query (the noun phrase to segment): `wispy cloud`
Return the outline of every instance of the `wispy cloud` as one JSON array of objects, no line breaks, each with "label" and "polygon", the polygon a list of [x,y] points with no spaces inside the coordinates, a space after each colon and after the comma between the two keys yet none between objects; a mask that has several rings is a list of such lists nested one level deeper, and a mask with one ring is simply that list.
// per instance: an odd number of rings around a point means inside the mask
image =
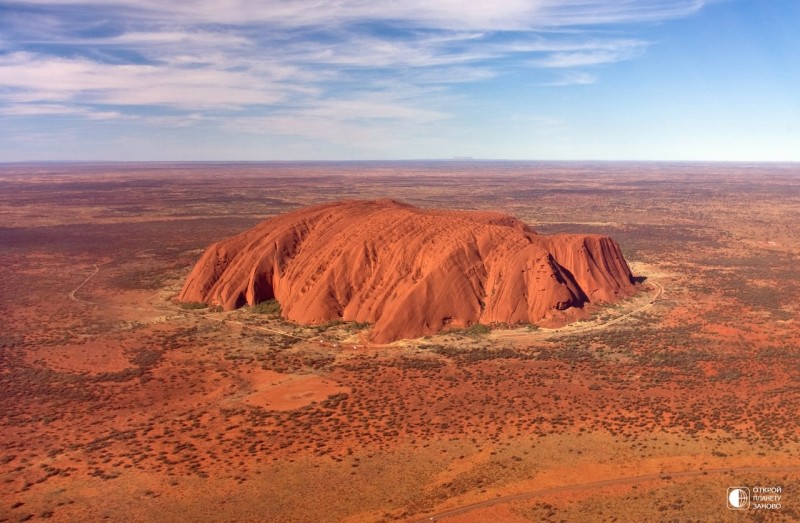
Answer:
[{"label": "wispy cloud", "polygon": [[9,104],[0,108],[0,114],[16,116],[62,115],[84,114],[85,111],[77,107],[53,104]]},{"label": "wispy cloud", "polygon": [[247,71],[230,70],[218,67],[176,67],[170,64],[158,65],[128,64],[124,65],[100,63],[83,58],[65,58],[20,52],[0,56],[0,87],[5,93],[5,99],[12,102],[51,102],[130,106],[166,106],[189,109],[204,108],[237,108],[248,105],[273,104],[283,101],[293,85],[282,86],[281,82],[286,75],[281,66],[277,72],[261,67],[259,76]]},{"label": "wispy cloud", "polygon": [[562,71],[558,78],[552,81],[545,83],[541,85],[555,87],[577,85],[589,85],[594,84],[597,80],[596,75],[583,71]]},{"label": "wispy cloud", "polygon": [[601,48],[586,50],[559,52],[550,53],[543,57],[531,61],[530,64],[537,67],[550,68],[573,68],[603,64],[614,63],[634,58],[644,52],[644,44],[633,46],[627,46],[615,49]]},{"label": "wispy cloud", "polygon": [[26,0],[5,7],[0,30],[0,115],[5,117],[64,116],[98,119],[133,118],[162,125],[213,125],[225,130],[306,136],[331,141],[397,133],[399,129],[445,121],[451,115],[460,85],[494,79],[519,69],[560,71],[556,80],[547,85],[589,85],[601,79],[593,67],[633,59],[645,53],[649,42],[624,34],[631,25],[690,16],[709,2],[698,0],[502,0],[479,3],[459,0],[384,2],[369,0],[188,0],[176,3],[157,0]]},{"label": "wispy cloud", "polygon": [[564,26],[608,24],[656,21],[686,16],[695,13],[709,2],[701,0],[501,0],[480,3],[461,0],[407,0],[403,2],[378,2],[367,0],[346,0],[322,2],[315,0],[275,0],[264,2],[249,0],[185,0],[181,2],[165,2],[157,0],[27,0],[19,5],[59,7],[83,5],[101,9],[122,10],[126,16],[159,22],[169,18],[191,23],[234,24],[266,23],[288,27],[338,26],[355,22],[372,21],[387,21],[440,29],[523,30]]}]

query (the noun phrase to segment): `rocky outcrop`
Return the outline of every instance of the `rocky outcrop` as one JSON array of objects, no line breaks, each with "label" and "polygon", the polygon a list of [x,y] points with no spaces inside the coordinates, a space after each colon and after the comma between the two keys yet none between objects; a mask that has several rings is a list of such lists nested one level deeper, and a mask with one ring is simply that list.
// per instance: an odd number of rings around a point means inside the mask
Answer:
[{"label": "rocky outcrop", "polygon": [[437,333],[445,328],[466,327],[475,323],[535,323],[590,302],[609,302],[634,291],[632,274],[617,243],[607,236],[565,234],[541,236],[515,218],[500,213],[427,210],[390,200],[346,201],[306,208],[270,219],[252,229],[210,246],[193,269],[178,298],[186,302],[203,302],[229,309],[277,298],[286,319],[305,324],[318,324],[337,319],[372,323],[370,336],[376,343]]}]

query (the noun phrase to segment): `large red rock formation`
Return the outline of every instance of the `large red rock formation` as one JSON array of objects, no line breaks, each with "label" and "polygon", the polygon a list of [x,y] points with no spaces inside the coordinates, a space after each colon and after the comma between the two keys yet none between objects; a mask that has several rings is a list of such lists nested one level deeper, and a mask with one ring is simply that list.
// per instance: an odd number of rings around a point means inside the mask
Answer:
[{"label": "large red rock formation", "polygon": [[337,319],[372,323],[371,338],[378,343],[436,333],[443,329],[477,324],[539,322],[571,307],[581,307],[588,302],[608,302],[633,291],[633,277],[617,243],[607,236],[563,234],[541,237],[517,219],[500,213],[428,210],[389,200],[349,201],[315,206],[272,218],[247,231],[209,247],[190,274],[178,298],[185,302],[205,302],[228,310],[274,298],[280,303],[284,317],[302,324],[318,324]]}]

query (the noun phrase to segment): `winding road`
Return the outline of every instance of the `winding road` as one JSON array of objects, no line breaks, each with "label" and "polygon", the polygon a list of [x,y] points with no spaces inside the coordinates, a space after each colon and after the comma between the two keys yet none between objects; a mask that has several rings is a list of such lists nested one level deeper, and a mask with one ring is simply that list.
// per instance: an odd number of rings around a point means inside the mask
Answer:
[{"label": "winding road", "polygon": [[568,334],[578,333],[606,328],[622,321],[632,316],[651,308],[662,295],[664,291],[663,286],[655,281],[650,282],[656,287],[657,291],[648,303],[634,310],[620,316],[601,323],[596,325],[591,325],[584,327],[579,327],[569,330]]},{"label": "winding road", "polygon": [[237,325],[244,328],[256,330],[264,332],[276,334],[295,339],[306,341],[313,341],[314,337],[308,338],[301,337],[292,334],[261,326],[248,324],[237,320],[233,320],[225,318],[220,318],[208,315],[204,315],[203,318],[229,325]]},{"label": "winding road", "polygon": [[97,263],[93,264],[94,272],[91,274],[84,280],[74,289],[68,294],[69,298],[77,302],[83,303],[91,305],[97,305],[96,303],[76,297],[76,293],[95,276],[99,273],[99,267]]},{"label": "winding road", "polygon": [[503,340],[512,339],[529,338],[543,339],[555,337],[566,336],[604,329],[621,322],[632,316],[640,313],[653,307],[656,302],[665,293],[662,284],[652,280],[649,282],[656,288],[656,292],[647,303],[631,311],[603,322],[584,325],[577,323],[569,324],[563,327],[550,329],[546,328],[541,328],[531,332],[519,329],[506,331],[502,330],[498,331],[493,331],[493,336],[497,339]]},{"label": "winding road", "polygon": [[739,467],[720,468],[690,471],[663,472],[656,474],[643,475],[552,487],[499,497],[454,508],[427,515],[422,519],[416,520],[415,523],[426,523],[432,521],[437,521],[502,504],[558,494],[578,492],[617,486],[642,484],[651,481],[698,477],[709,475],[800,472],[800,465],[793,466]]}]

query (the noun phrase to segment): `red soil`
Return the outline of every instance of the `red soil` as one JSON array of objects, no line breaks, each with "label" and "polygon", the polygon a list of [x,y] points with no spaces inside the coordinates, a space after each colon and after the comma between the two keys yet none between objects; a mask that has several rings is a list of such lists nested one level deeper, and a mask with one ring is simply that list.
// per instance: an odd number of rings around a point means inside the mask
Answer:
[{"label": "red soil", "polygon": [[317,401],[322,401],[334,394],[351,392],[349,388],[339,386],[334,382],[312,375],[283,374],[265,370],[257,370],[249,381],[249,389],[243,399],[245,403],[257,407],[263,407],[275,411],[286,411],[303,407]]},{"label": "red soil", "polygon": [[119,344],[113,344],[106,341],[88,341],[80,343],[65,345],[54,351],[51,347],[42,347],[31,350],[25,356],[25,361],[30,364],[59,371],[68,372],[97,374],[107,372],[120,372],[132,366],[124,351],[124,347]]},{"label": "red soil", "polygon": [[554,317],[564,310],[591,302],[608,302],[633,291],[633,277],[617,243],[607,236],[566,234],[539,236],[518,219],[500,213],[426,210],[389,200],[348,201],[311,207],[273,218],[235,237],[213,244],[195,266],[178,298],[185,302],[203,302],[229,309],[277,298],[287,319],[303,324],[319,324],[334,320],[372,323],[371,339],[379,343],[433,334],[447,328],[467,327],[476,323],[529,324]]}]

